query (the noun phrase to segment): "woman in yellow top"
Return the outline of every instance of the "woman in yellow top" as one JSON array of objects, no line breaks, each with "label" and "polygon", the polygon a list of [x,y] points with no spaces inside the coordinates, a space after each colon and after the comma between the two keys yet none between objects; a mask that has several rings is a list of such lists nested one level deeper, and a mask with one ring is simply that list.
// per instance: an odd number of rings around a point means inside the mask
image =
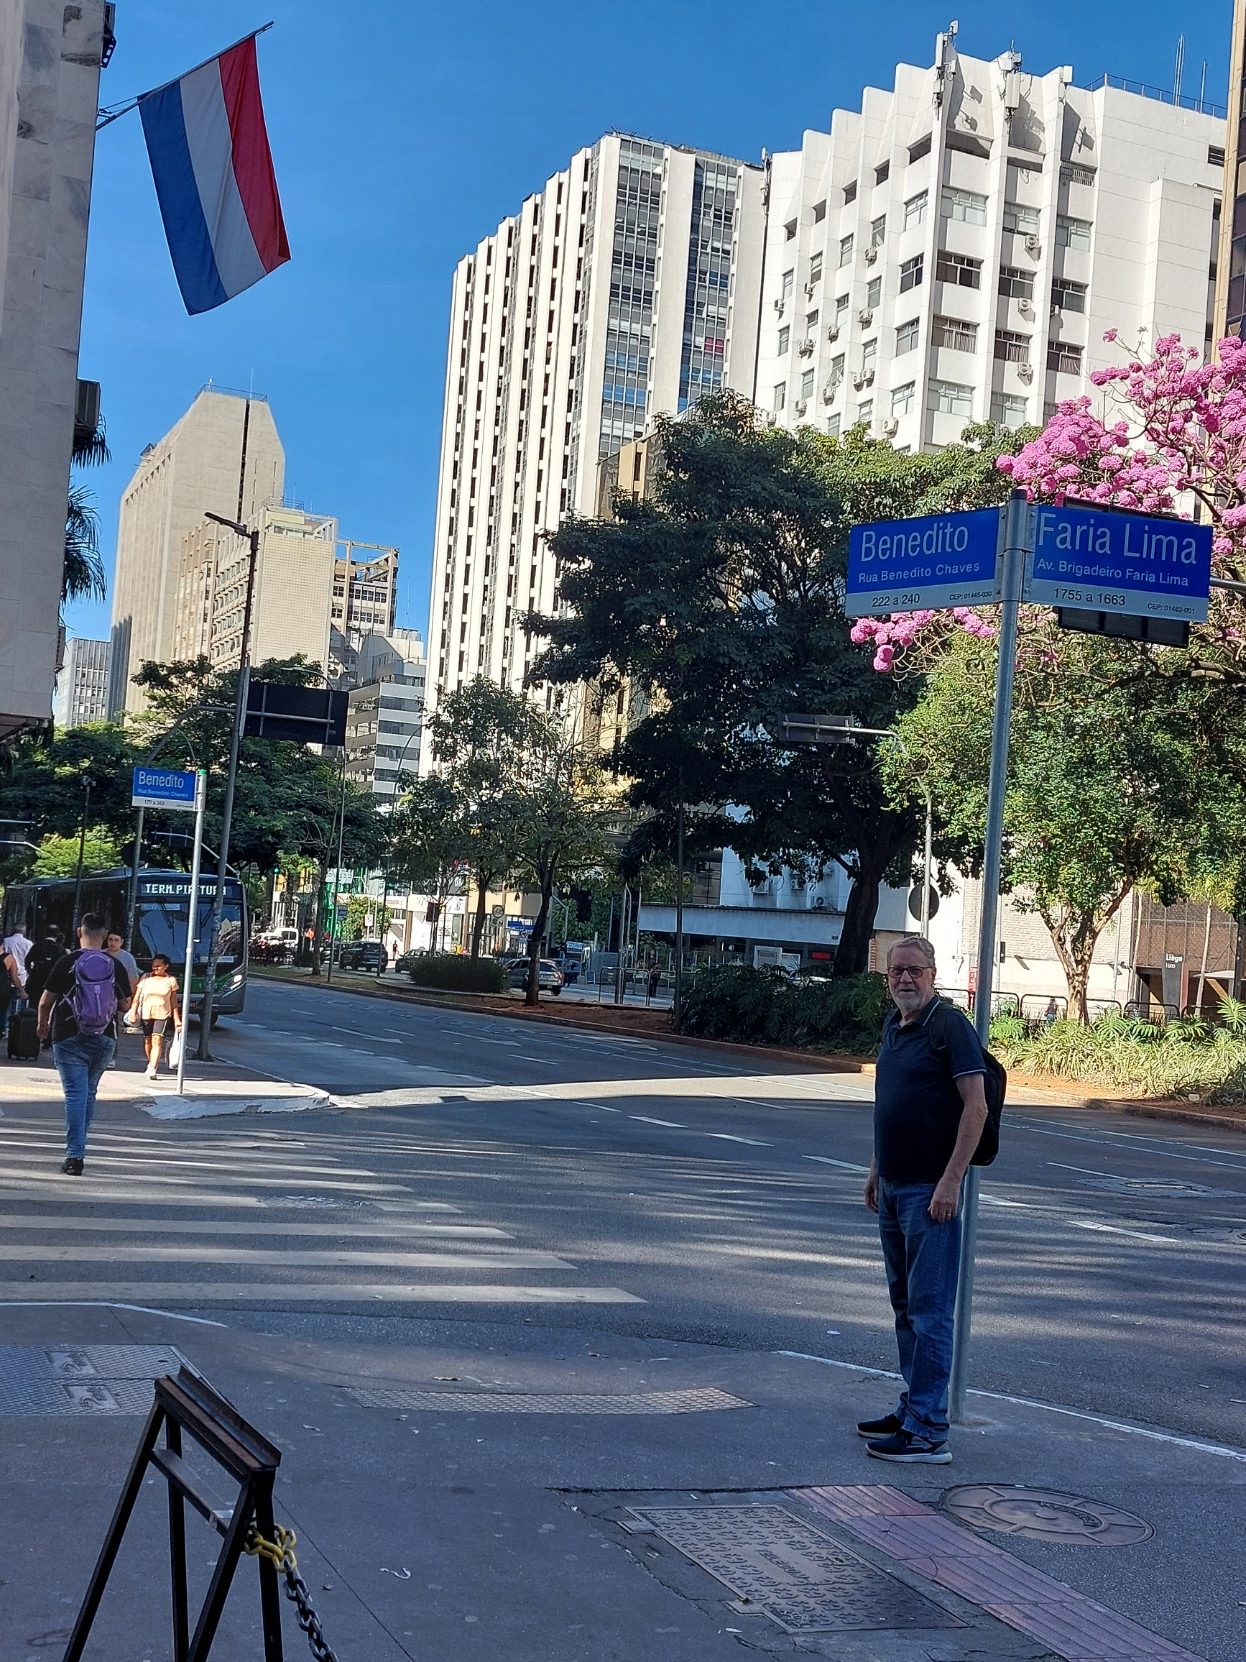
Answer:
[{"label": "woman in yellow top", "polygon": [[170,962],[164,954],[153,954],[151,970],[139,979],[126,1020],[129,1025],[141,1024],[144,1036],[144,1045],[148,1066],[146,1075],[148,1079],[156,1079],[166,1032],[171,1024],[175,1031],[181,1032],[181,1018],[178,982],[170,972]]}]

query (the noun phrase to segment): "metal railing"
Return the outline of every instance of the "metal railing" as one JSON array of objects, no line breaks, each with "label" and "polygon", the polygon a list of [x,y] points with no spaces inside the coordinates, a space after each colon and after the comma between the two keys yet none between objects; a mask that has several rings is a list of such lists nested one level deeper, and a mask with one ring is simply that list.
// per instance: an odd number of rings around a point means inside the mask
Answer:
[{"label": "metal railing", "polygon": [[1224,119],[1227,115],[1227,109],[1201,95],[1195,96],[1161,88],[1125,77],[1106,73],[1086,90],[1095,91],[1106,88],[1128,92],[1176,107]]}]

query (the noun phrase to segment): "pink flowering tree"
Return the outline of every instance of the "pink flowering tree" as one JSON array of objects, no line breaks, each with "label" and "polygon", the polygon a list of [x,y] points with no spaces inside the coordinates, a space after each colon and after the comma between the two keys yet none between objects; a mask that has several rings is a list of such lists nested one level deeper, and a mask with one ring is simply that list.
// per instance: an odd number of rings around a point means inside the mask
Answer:
[{"label": "pink flowering tree", "polygon": [[[1246,569],[1246,342],[1233,338],[1221,341],[1217,360],[1205,362],[1175,334],[1159,338],[1149,359],[1138,356],[1091,374],[1101,399],[1085,396],[1063,402],[1040,434],[1015,455],[1001,455],[996,464],[1030,500],[1082,502],[1190,517],[1196,501],[1214,525],[1215,574],[1242,582]],[[933,651],[952,629],[990,637],[995,631],[989,614],[961,607],[952,612],[917,612],[857,621],[851,638],[875,644],[875,666],[879,671],[927,670]],[[1246,653],[1242,652],[1241,601],[1220,591],[1213,599],[1210,624],[1194,633],[1195,660],[1204,671],[1246,679]],[[1045,653],[1052,652],[1051,614],[1043,608],[1024,608],[1020,627],[1027,640],[1046,632]]]}]

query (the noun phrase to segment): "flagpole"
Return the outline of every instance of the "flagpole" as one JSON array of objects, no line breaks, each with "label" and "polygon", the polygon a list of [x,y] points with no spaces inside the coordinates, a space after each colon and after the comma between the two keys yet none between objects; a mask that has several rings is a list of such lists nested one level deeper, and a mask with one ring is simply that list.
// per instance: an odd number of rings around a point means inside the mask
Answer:
[{"label": "flagpole", "polygon": [[100,110],[97,114],[96,133],[112,122],[137,108],[144,99],[164,90],[199,69],[205,67],[227,52],[274,27],[274,20],[270,21],[209,56],[196,65],[156,87],[147,90],[119,108]]}]

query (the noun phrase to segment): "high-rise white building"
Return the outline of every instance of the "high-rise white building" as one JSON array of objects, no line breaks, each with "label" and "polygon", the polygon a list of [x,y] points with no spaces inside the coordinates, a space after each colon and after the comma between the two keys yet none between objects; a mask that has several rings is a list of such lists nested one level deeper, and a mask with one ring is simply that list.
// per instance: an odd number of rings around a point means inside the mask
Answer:
[{"label": "high-rise white building", "polygon": [[479,674],[518,688],[537,648],[521,627],[525,613],[554,605],[555,565],[544,539],[568,513],[595,511],[599,460],[639,433],[655,414],[681,411],[701,394],[724,386],[752,394],[764,221],[762,168],[702,152],[611,133],[585,149],[459,264],[454,277],[437,511],[429,647],[430,691],[435,698]]},{"label": "high-rise white building", "polygon": [[[857,423],[909,450],[953,443],[970,420],[1041,424],[1056,403],[1088,390],[1088,374],[1172,331],[1201,350],[1209,330],[1209,283],[1218,239],[1225,125],[1216,115],[1113,86],[1078,87],[1069,67],[1031,75],[1013,51],[991,62],[962,55],[951,32],[939,36],[933,67],[898,66],[892,91],[865,88],[859,111],[835,110],[829,133],[807,132],[801,151],[775,155],[770,165],[766,258],[755,401],[781,423],[844,433]],[[1119,329],[1122,348],[1103,342],[1105,330]]]},{"label": "high-rise white building", "polygon": [[110,653],[110,641],[72,636],[67,642],[61,667],[57,675],[53,714],[55,727],[60,730],[107,720]]},{"label": "high-rise white building", "polygon": [[418,631],[395,628],[387,635],[367,635],[358,648],[355,661],[356,684],[349,693],[346,738],[346,777],[367,788],[384,803],[393,803],[402,774],[418,774],[420,767],[426,669],[424,646]]},{"label": "high-rise white building", "polygon": [[[143,710],[147,700],[131,680],[145,661],[169,661],[173,658],[183,572],[183,546],[188,536],[202,532],[206,509],[253,526],[267,503],[282,501],[285,457],[266,398],[236,393],[207,385],[165,436],[145,449],[121,500],[113,591],[110,700],[114,713]],[[224,532],[233,546],[239,540]]]},{"label": "high-rise white building", "polygon": [[50,721],[58,659],[67,495],[73,439],[80,406],[78,356],[100,72],[113,48],[111,8],[96,0],[66,6],[59,0],[7,0],[0,8],[0,738]]}]

